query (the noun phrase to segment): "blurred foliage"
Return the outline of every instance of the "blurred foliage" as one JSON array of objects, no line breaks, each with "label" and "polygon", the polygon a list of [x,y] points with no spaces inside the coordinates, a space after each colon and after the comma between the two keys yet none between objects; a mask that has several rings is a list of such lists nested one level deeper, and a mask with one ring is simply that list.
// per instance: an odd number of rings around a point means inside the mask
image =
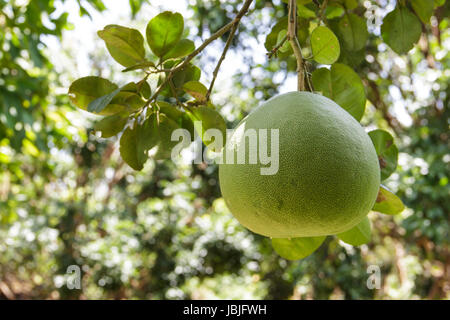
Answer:
[{"label": "blurred foliage", "polygon": [[[43,39],[50,36],[61,40],[72,26],[68,21],[69,14],[91,15],[94,11],[105,11],[108,3],[98,0],[78,1],[79,13],[56,11],[57,1],[2,1],[0,6],[0,298],[82,298],[205,299],[209,298],[330,299],[414,298],[446,299],[450,298],[449,210],[449,96],[450,36],[448,3],[437,7],[418,44],[408,55],[399,56],[381,43],[376,20],[394,7],[387,1],[365,1],[357,10],[374,15],[366,47],[354,57],[343,55],[362,79],[369,100],[362,124],[387,129],[399,143],[399,169],[387,181],[386,185],[400,196],[408,208],[401,215],[389,216],[372,213],[368,216],[374,224],[372,242],[359,248],[338,245],[338,239],[328,238],[315,254],[301,261],[291,262],[279,257],[271,247],[270,240],[249,232],[232,217],[220,196],[215,165],[196,165],[149,160],[142,172],[135,173],[120,160],[117,140],[105,140],[82,129],[93,126],[74,125],[77,114],[64,93],[58,91],[62,75],[56,73]],[[242,22],[239,33],[232,45],[246,67],[235,76],[231,90],[223,100],[221,110],[231,128],[258,103],[275,95],[295,71],[293,57],[255,61],[254,46],[263,42],[275,21],[287,14],[287,6],[279,1],[259,0]],[[232,19],[242,1],[189,1],[191,33],[203,39]],[[82,267],[82,290],[67,290],[67,266],[76,264]],[[366,285],[369,265],[377,265],[381,268],[382,286],[380,290],[369,290]],[[131,14],[140,20],[139,11],[146,1],[129,1]],[[218,58],[213,53],[200,59],[206,67]],[[398,120],[400,108],[412,122],[408,126]],[[91,57],[101,62],[103,57],[97,53]]]}]

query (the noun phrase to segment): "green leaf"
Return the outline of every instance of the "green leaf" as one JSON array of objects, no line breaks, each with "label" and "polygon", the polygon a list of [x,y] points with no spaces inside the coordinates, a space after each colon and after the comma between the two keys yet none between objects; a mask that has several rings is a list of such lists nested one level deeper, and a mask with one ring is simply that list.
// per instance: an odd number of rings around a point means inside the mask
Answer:
[{"label": "green leaf", "polygon": [[401,213],[405,208],[405,207],[402,201],[384,185],[381,185],[378,194],[377,198],[372,210],[385,214],[391,215],[395,215]]},{"label": "green leaf", "polygon": [[120,153],[122,158],[129,166],[135,170],[142,170],[143,166],[146,160],[147,156],[143,150],[138,150],[137,143],[139,138],[138,135],[138,128],[127,128],[122,135],[120,141]]},{"label": "green leaf", "polygon": [[381,28],[381,32],[383,40],[387,44],[398,54],[403,54],[408,52],[419,39],[422,31],[421,25],[419,20],[408,8],[398,5],[394,10],[387,14],[383,21]]},{"label": "green leaf", "polygon": [[[201,70],[196,66],[192,64],[188,64],[188,66],[183,69],[183,71],[177,73],[174,77],[174,81],[176,85],[180,87],[185,83],[191,81],[197,81],[200,79],[201,75]],[[178,82],[182,77],[183,81]],[[179,80],[177,76],[181,76]]]},{"label": "green leaf", "polygon": [[[277,40],[276,46],[278,47],[280,45],[282,46],[278,48],[279,52],[285,53],[289,51],[291,48],[289,41],[288,42],[286,38],[287,34],[287,30],[285,29],[284,29],[280,31],[278,35]],[[283,45],[281,45],[282,41],[284,41]]]},{"label": "green leaf", "polygon": [[265,43],[264,44],[267,51],[270,51],[277,45],[278,41],[278,37],[279,33],[283,30],[286,30],[287,24],[287,17],[283,17],[273,26],[270,32],[266,37]]},{"label": "green leaf", "polygon": [[150,98],[151,94],[151,88],[147,81],[146,80],[142,80],[136,83],[137,85],[138,92],[143,98],[148,99]]},{"label": "green leaf", "polygon": [[28,139],[23,139],[22,144],[22,151],[26,154],[30,155],[34,157],[38,157],[40,153],[39,149],[36,146],[33,142]]},{"label": "green leaf", "polygon": [[119,88],[108,94],[98,98],[89,103],[88,106],[87,111],[94,113],[99,113],[105,109],[105,108],[121,90],[120,88]]},{"label": "green leaf", "polygon": [[192,138],[194,135],[194,126],[192,121],[188,114],[185,112],[180,111],[176,106],[166,102],[162,101],[156,101],[156,105],[158,106],[160,113],[164,114],[165,115],[170,119],[177,123],[180,127],[185,129],[188,130]]},{"label": "green leaf", "polygon": [[351,13],[343,16],[339,21],[338,26],[339,34],[343,41],[344,46],[350,51],[357,51],[365,47],[368,37],[368,32],[366,23],[365,19],[358,16],[355,14]]},{"label": "green leaf", "polygon": [[272,245],[275,251],[282,257],[289,260],[299,260],[304,258],[308,256],[318,249],[323,242],[327,236],[322,236],[318,237],[313,237],[291,238],[272,238]]},{"label": "green leaf", "polygon": [[434,0],[434,7],[436,8],[444,5],[446,1],[447,0]]},{"label": "green leaf", "polygon": [[344,242],[351,245],[355,246],[359,246],[365,244],[369,242],[371,238],[371,226],[370,221],[366,215],[361,222],[354,227],[349,230],[339,234],[337,234],[337,237]]},{"label": "green leaf", "polygon": [[158,132],[157,128],[156,115],[153,114],[141,124],[137,123],[132,127],[128,127],[124,132],[120,140],[120,153],[123,160],[131,167],[135,170],[142,170],[144,164],[148,158],[148,151],[158,143]]},{"label": "green leaf", "polygon": [[181,127],[173,120],[168,117],[164,114],[159,114],[159,120],[158,133],[159,139],[157,145],[157,150],[154,156],[156,160],[166,159],[171,157],[171,152],[173,148],[179,141],[172,141],[171,138],[173,131]]},{"label": "green leaf", "polygon": [[[296,0],[297,5],[304,5],[312,2],[314,0]],[[289,3],[289,0],[282,0],[282,2],[287,3]]]},{"label": "green leaf", "polygon": [[338,38],[340,43],[340,55],[338,61],[340,63],[342,63],[352,67],[353,69],[358,66],[363,62],[366,55],[366,48],[364,47],[358,51],[352,50],[347,47],[346,43],[343,38],[345,37],[341,34],[340,26],[341,19],[336,19],[328,20],[328,26],[335,34]]},{"label": "green leaf", "polygon": [[352,51],[348,50],[345,46],[342,46],[340,56],[338,62],[341,63],[345,64],[353,68],[354,68],[360,65],[364,60],[366,53],[366,49],[364,48],[358,51]]},{"label": "green leaf", "polygon": [[[184,69],[179,71],[175,73],[172,79],[172,81],[175,87],[178,94],[181,94],[183,91],[182,87],[186,82],[193,81],[197,81],[200,79],[201,73],[200,69],[192,64],[188,64]],[[166,95],[172,96],[172,91],[170,90],[168,84],[163,91],[161,93]]]},{"label": "green leaf", "polygon": [[373,143],[377,153],[379,160],[381,172],[381,180],[384,180],[390,176],[395,170],[397,166],[398,153],[398,149],[394,143],[394,140],[390,133],[386,131],[378,129],[368,133]]},{"label": "green leaf", "polygon": [[[272,27],[271,32],[267,36],[264,45],[267,51],[272,51],[273,48],[276,47],[279,42],[285,33],[287,29],[288,23],[288,17],[283,17]],[[306,40],[309,35],[308,28],[309,30],[309,21],[305,19],[298,19],[297,23],[298,27],[298,38],[301,45]],[[292,53],[292,48],[287,40],[285,44],[282,48],[282,50],[279,50],[277,56],[280,58],[284,58],[290,56]]]},{"label": "green leaf", "polygon": [[131,82],[120,88],[120,92],[117,93],[112,99],[110,104],[119,105],[123,106],[123,108],[129,112],[136,110],[144,106],[146,101],[142,97],[148,98],[150,94],[150,87],[146,81],[143,80],[137,83]]},{"label": "green leaf", "polygon": [[139,0],[129,0],[129,4],[131,9],[132,17],[134,19],[139,11],[140,11],[141,7],[144,2],[145,1]]},{"label": "green leaf", "polygon": [[173,13],[169,11],[166,11],[159,14],[150,21],[146,30],[147,41],[153,53],[159,57],[163,57],[167,53],[173,48],[174,48],[179,41],[182,35],[184,27],[184,21],[182,15],[178,13]]},{"label": "green leaf", "polygon": [[117,62],[126,67],[129,67],[135,65],[145,59],[144,38],[138,30],[117,25],[108,25],[102,31],[98,31],[98,35],[105,41],[108,50],[111,55]]},{"label": "green leaf", "polygon": [[358,6],[358,0],[340,0],[344,5],[346,9],[351,10],[356,9]]},{"label": "green leaf", "polygon": [[[287,17],[283,17],[272,27],[271,31],[267,36],[264,44],[267,51],[270,51],[277,46],[280,40],[280,34],[286,34],[286,31],[288,23],[288,19]],[[290,45],[283,49],[287,49],[284,51],[279,51],[277,56],[282,57],[289,56],[292,51]]]},{"label": "green leaf", "polygon": [[337,6],[327,5],[325,12],[325,17],[329,20],[341,17],[344,14],[345,10],[341,7]]},{"label": "green leaf", "polygon": [[330,70],[324,68],[316,69],[312,75],[312,82],[315,90],[320,91],[325,96],[331,99],[348,112],[358,121],[362,118],[365,108],[366,99],[364,87],[360,78],[351,68],[343,64],[336,63],[332,65]]},{"label": "green leaf", "polygon": [[434,10],[434,2],[429,0],[411,0],[411,4],[414,11],[422,22],[426,24],[429,23]]},{"label": "green leaf", "polygon": [[[75,80],[71,85],[68,92],[71,102],[79,108],[88,111],[88,105],[93,101],[99,98],[112,93],[118,89],[117,85],[104,78],[90,76]],[[116,103],[115,104],[117,96],[115,96],[111,103],[97,114],[104,115],[111,115],[126,110],[126,106]]]},{"label": "green leaf", "polygon": [[337,38],[331,30],[323,26],[318,26],[311,34],[311,46],[314,60],[322,64],[331,64],[335,62],[339,58],[340,50],[339,42]]},{"label": "green leaf", "polygon": [[178,109],[177,106],[167,102],[163,101],[156,101],[155,103],[160,112],[165,114],[170,118],[175,121],[178,122],[178,120],[177,119],[181,117],[183,113],[183,112]]},{"label": "green leaf", "polygon": [[199,101],[206,101],[207,88],[201,83],[198,81],[190,81],[183,84],[183,90],[190,94],[192,96]]},{"label": "green leaf", "polygon": [[108,116],[99,121],[94,124],[94,131],[100,131],[103,138],[108,138],[116,135],[122,131],[127,122],[128,118],[128,113],[121,113],[110,116]]},{"label": "green leaf", "polygon": [[133,93],[147,99],[150,97],[151,93],[151,89],[148,83],[145,79],[142,80],[136,83],[135,82],[131,82],[126,85],[122,87],[121,92],[126,92]]},{"label": "green leaf", "polygon": [[[201,131],[197,126],[195,129],[202,139],[206,146],[210,145],[214,141],[205,141],[205,132],[209,129],[217,129],[221,132],[223,139],[223,145],[225,145],[226,139],[226,125],[225,121],[222,116],[218,112],[211,108],[204,106],[200,106],[191,109],[188,114],[191,118],[193,122],[196,121],[201,121],[202,126]],[[221,150],[219,150],[212,150],[217,152]]]},{"label": "green leaf", "polygon": [[137,93],[138,91],[137,86],[135,82],[129,82],[121,88],[121,91],[124,92],[128,92]]},{"label": "green leaf", "polygon": [[312,10],[305,6],[297,4],[297,15],[302,18],[308,19],[312,18],[316,18],[316,14],[315,11]]},{"label": "green leaf", "polygon": [[143,107],[144,106],[146,101],[142,99],[141,95],[137,93],[129,91],[123,91],[121,90],[113,99],[110,104],[107,108],[112,105],[118,105],[122,106],[123,110],[125,110],[129,112],[132,112]]},{"label": "green leaf", "polygon": [[188,55],[194,51],[195,49],[195,45],[193,41],[186,39],[182,39],[168,52],[164,55],[162,59],[164,60],[182,58]]},{"label": "green leaf", "polygon": [[164,114],[160,114],[152,113],[142,124],[138,124],[133,128],[127,128],[123,134],[120,143],[120,152],[123,159],[135,170],[141,170],[148,158],[148,151],[155,148],[155,153],[153,157],[156,160],[166,159],[170,157],[172,148],[179,142],[171,140],[172,132],[180,127],[176,122],[168,117]]},{"label": "green leaf", "polygon": [[143,61],[128,67],[122,70],[122,72],[127,72],[141,69],[144,70],[150,67],[155,67],[155,65],[153,62],[149,61]]}]

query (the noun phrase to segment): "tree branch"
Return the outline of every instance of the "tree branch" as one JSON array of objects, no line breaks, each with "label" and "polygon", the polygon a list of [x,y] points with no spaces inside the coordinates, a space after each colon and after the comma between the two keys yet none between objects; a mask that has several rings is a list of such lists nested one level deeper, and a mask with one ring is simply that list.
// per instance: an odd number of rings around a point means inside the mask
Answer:
[{"label": "tree branch", "polygon": [[212,42],[220,37],[240,22],[241,19],[245,14],[248,10],[253,0],[246,0],[242,7],[233,20],[224,26],[212,35],[207,39],[196,49],[183,60],[184,61],[172,68],[165,79],[157,89],[150,99],[148,100],[147,105],[156,98],[161,91],[164,87],[171,79],[176,72],[181,70],[187,66],[190,61],[202,51]]},{"label": "tree branch", "polygon": [[324,0],[321,6],[320,5],[319,20],[320,22],[324,22],[325,24],[324,17],[325,11],[327,7],[328,1],[329,0]]},{"label": "tree branch", "polygon": [[218,72],[223,61],[230,46],[235,33],[238,27],[239,23],[240,22],[236,22],[233,26],[231,30],[223,51],[221,56],[213,72],[213,77],[210,85],[206,95],[206,101],[209,101],[210,95],[212,91]]},{"label": "tree branch", "polygon": [[287,35],[282,38],[282,39],[279,43],[279,44],[274,47],[271,51],[267,53],[269,59],[273,57],[277,52],[284,44],[287,40]]},{"label": "tree branch", "polygon": [[310,78],[311,74],[308,70],[307,63],[304,63],[304,69],[306,81],[306,89],[310,92],[314,92],[314,89]]},{"label": "tree branch", "polygon": [[296,0],[289,0],[289,16],[287,36],[293,50],[295,57],[297,61],[297,68],[298,78],[297,91],[305,91],[304,63],[301,51],[301,48],[297,38],[297,9]]}]

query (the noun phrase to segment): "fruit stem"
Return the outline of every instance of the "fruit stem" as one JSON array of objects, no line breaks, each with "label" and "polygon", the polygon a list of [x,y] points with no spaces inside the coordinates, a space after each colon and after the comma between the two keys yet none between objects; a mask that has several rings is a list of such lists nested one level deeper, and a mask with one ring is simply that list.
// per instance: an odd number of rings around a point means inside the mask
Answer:
[{"label": "fruit stem", "polygon": [[305,91],[304,63],[303,59],[300,45],[297,36],[297,9],[296,0],[289,0],[289,17],[287,35],[297,61],[297,66],[298,80],[297,91]]}]

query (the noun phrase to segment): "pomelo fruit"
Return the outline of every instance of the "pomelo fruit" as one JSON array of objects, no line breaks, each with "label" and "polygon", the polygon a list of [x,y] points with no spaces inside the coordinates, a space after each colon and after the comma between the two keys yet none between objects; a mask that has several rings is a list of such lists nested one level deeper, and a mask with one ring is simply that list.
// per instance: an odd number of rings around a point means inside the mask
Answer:
[{"label": "pomelo fruit", "polygon": [[[277,173],[270,175],[262,175],[260,168],[269,166],[260,163],[259,158],[257,164],[249,164],[248,149],[245,164],[231,164],[227,161],[219,165],[219,176],[221,192],[229,209],[242,225],[254,232],[268,237],[281,238],[318,236],[337,234],[346,231],[360,222],[368,213],[375,203],[380,184],[380,171],[378,158],[374,147],[368,135],[359,123],[346,111],[330,99],[320,95],[307,92],[291,92],[273,97],[261,105],[240,122],[227,142],[223,152],[234,152],[238,146],[248,146],[249,142],[244,133],[248,129],[279,129],[279,167]],[[270,138],[267,150],[271,151]],[[270,130],[266,136],[271,137]]]}]

